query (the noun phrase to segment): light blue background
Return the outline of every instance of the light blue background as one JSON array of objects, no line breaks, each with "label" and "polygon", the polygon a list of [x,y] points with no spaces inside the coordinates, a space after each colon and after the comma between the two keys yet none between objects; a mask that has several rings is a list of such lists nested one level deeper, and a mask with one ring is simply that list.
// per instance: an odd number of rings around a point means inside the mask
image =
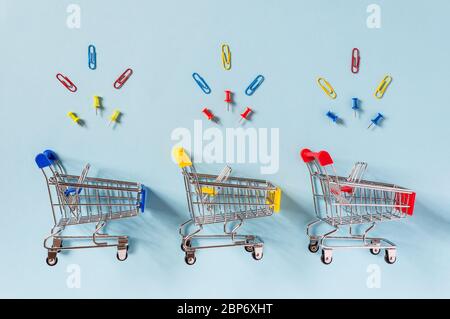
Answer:
[{"label": "light blue background", "polygon": [[[449,171],[448,80],[450,65],[448,41],[450,2],[446,1],[247,1],[10,1],[0,0],[0,40],[1,167],[0,190],[2,207],[0,217],[2,248],[0,267],[0,297],[83,298],[99,297],[148,298],[243,297],[247,298],[398,297],[450,297],[450,262]],[[195,267],[186,266],[179,246],[178,225],[188,218],[181,173],[169,158],[172,145],[170,134],[177,127],[193,128],[193,119],[202,119],[201,108],[207,105],[222,118],[224,126],[236,126],[236,115],[226,114],[223,93],[228,87],[235,92],[238,105],[252,105],[258,111],[249,126],[280,129],[280,168],[277,174],[264,177],[281,186],[284,192],[282,211],[279,215],[249,222],[244,230],[258,233],[266,242],[264,260],[256,262],[240,248],[199,252]],[[314,217],[307,168],[299,159],[298,152],[303,147],[329,150],[342,174],[346,174],[356,160],[369,162],[368,177],[405,186],[417,191],[417,203],[414,216],[401,222],[380,225],[375,232],[398,243],[398,259],[396,265],[387,265],[381,256],[372,256],[366,251],[336,251],[332,266],[323,266],[318,256],[308,252],[304,226]],[[74,251],[62,254],[56,267],[47,267],[42,242],[52,222],[44,181],[34,162],[34,155],[46,148],[57,150],[70,172],[78,173],[87,161],[93,166],[91,175],[143,182],[151,189],[148,208],[142,216],[122,222],[111,222],[109,232],[121,232],[131,236],[130,256],[126,262],[117,262],[114,249]],[[96,117],[91,105],[94,94],[103,96],[107,116],[115,106],[124,112],[123,123],[114,130],[107,127],[107,118]],[[81,5],[81,29],[66,28],[66,8],[71,2]],[[366,8],[371,2],[381,5],[381,29],[368,29]],[[81,289],[68,289],[66,267],[77,263],[81,270]],[[220,46],[224,41],[230,45],[233,57],[233,69],[225,73],[220,64]],[[379,265],[381,272],[381,289],[369,289],[366,285],[369,264]],[[337,91],[338,99],[329,100],[315,83],[316,76],[325,76]],[[253,97],[244,96],[243,91],[256,74],[263,74],[267,79]],[[373,99],[373,91],[386,73],[394,79],[382,100]],[[257,164],[234,165],[235,176],[261,177]],[[361,49],[361,71],[357,76],[349,73],[350,55],[353,47]],[[121,90],[113,90],[112,83],[126,67],[133,67],[134,74]],[[86,50],[90,42],[97,46],[98,67],[95,72],[87,68]],[[57,72],[69,75],[79,88],[73,95],[54,79]],[[205,96],[191,78],[192,72],[199,72],[211,86],[213,93]],[[380,111],[387,117],[382,128],[366,130],[370,117]],[[323,114],[331,108],[346,120],[346,125],[339,127],[331,124]],[[353,95],[362,99],[364,112],[356,121],[349,104]],[[67,111],[74,111],[87,121],[87,128],[76,127],[66,116]],[[197,165],[198,170],[215,173],[222,164],[209,165]]]}]

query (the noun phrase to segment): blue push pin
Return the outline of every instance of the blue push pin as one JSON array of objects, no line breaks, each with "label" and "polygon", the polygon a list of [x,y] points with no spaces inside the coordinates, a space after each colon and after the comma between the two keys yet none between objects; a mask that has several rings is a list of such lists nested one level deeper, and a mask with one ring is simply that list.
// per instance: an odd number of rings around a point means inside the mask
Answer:
[{"label": "blue push pin", "polygon": [[339,117],[334,113],[330,111],[329,110],[326,114],[327,117],[331,119],[334,123],[338,123],[339,119]]},{"label": "blue push pin", "polygon": [[354,115],[356,118],[357,111],[360,109],[359,102],[358,98],[354,97],[352,99],[352,108],[354,111]]},{"label": "blue push pin", "polygon": [[379,126],[379,122],[383,120],[384,118],[384,116],[380,113],[378,113],[376,117],[372,119],[371,120],[372,123],[371,123],[367,129],[369,129],[372,125]]}]

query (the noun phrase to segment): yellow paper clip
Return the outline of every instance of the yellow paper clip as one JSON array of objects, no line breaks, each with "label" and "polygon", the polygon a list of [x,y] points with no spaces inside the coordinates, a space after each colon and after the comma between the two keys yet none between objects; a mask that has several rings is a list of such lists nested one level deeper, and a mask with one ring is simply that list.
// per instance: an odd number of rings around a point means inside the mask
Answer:
[{"label": "yellow paper clip", "polygon": [[96,114],[97,116],[98,109],[102,108],[101,107],[101,97],[99,96],[93,96],[93,106],[95,109]]},{"label": "yellow paper clip", "polygon": [[68,112],[67,114],[72,120],[74,122],[78,124],[81,124],[80,120],[81,122],[81,119],[73,112]]},{"label": "yellow paper clip", "polygon": [[317,82],[319,85],[323,90],[331,99],[335,99],[337,95],[333,88],[327,80],[321,77],[320,76],[317,80]]},{"label": "yellow paper clip", "polygon": [[387,88],[391,82],[392,81],[392,77],[390,75],[386,75],[380,83],[377,88],[374,94],[374,95],[377,99],[381,99],[383,96]]},{"label": "yellow paper clip", "polygon": [[223,68],[226,70],[230,70],[231,68],[231,54],[229,46],[226,44],[222,44],[222,48],[221,46],[222,53],[221,53]]},{"label": "yellow paper clip", "polygon": [[109,125],[114,122],[115,123],[119,122],[118,121],[118,119],[121,114],[122,113],[118,110],[114,110],[114,111],[110,118],[110,122]]}]

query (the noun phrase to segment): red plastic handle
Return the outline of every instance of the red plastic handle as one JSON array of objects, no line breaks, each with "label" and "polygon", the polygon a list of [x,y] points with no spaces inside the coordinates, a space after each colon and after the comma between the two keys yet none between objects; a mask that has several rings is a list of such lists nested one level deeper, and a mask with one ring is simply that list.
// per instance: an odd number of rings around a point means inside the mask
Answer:
[{"label": "red plastic handle", "polygon": [[214,117],[214,116],[210,110],[205,107],[202,111],[207,118],[208,120],[212,120]]},{"label": "red plastic handle", "polygon": [[300,155],[304,162],[308,163],[312,161],[317,160],[321,166],[326,166],[334,163],[331,157],[327,151],[312,152],[312,151],[306,148],[301,150]]},{"label": "red plastic handle", "polygon": [[232,102],[231,97],[231,91],[229,90],[225,90],[225,99],[224,101],[228,103],[231,103]]},{"label": "red plastic handle", "polygon": [[249,115],[252,111],[253,110],[249,107],[247,107],[244,112],[239,115],[244,119],[247,119]]}]

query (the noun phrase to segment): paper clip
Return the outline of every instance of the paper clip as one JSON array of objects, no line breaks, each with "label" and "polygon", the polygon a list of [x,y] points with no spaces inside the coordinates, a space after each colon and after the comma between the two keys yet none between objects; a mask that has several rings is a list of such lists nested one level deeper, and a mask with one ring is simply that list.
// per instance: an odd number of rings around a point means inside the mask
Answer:
[{"label": "paper clip", "polygon": [[360,58],[359,49],[357,48],[353,48],[352,53],[351,68],[351,72],[355,74],[359,72]]},{"label": "paper clip", "polygon": [[392,81],[392,77],[390,75],[386,75],[382,81],[381,81],[376,90],[374,94],[374,95],[377,99],[381,99],[383,96],[387,88],[391,82]]},{"label": "paper clip", "polygon": [[130,77],[132,75],[133,71],[131,68],[129,68],[125,70],[114,83],[113,85],[115,89],[120,89]]},{"label": "paper clip", "polygon": [[88,66],[91,70],[95,70],[97,65],[96,56],[96,50],[95,46],[91,44],[91,45],[88,46]]},{"label": "paper clip", "polygon": [[221,51],[222,49],[222,53],[221,53],[223,68],[226,70],[230,70],[231,68],[231,54],[230,50],[229,45],[225,44],[222,44]]},{"label": "paper clip", "polygon": [[209,94],[211,93],[211,89],[210,88],[204,79],[197,73],[193,73],[192,76],[193,78],[201,89],[205,94]]},{"label": "paper clip", "polygon": [[77,87],[74,84],[69,78],[65,76],[60,73],[59,72],[56,76],[56,77],[60,83],[62,83],[68,90],[72,92],[76,92],[77,91]]},{"label": "paper clip", "polygon": [[253,95],[254,93],[259,87],[262,84],[265,79],[263,75],[258,75],[251,83],[247,88],[245,91],[245,94],[249,96]]},{"label": "paper clip", "polygon": [[323,90],[331,99],[335,99],[337,95],[333,88],[327,80],[323,78],[319,77],[317,80],[317,82],[319,85]]}]

